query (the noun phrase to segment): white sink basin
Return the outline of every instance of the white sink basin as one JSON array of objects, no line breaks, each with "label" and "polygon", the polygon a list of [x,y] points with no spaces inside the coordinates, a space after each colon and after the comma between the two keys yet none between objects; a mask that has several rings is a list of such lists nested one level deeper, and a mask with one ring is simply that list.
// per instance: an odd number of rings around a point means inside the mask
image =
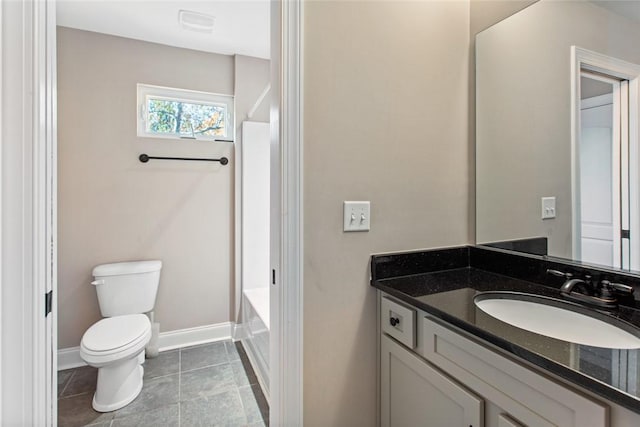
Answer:
[{"label": "white sink basin", "polygon": [[[635,332],[633,326],[618,320],[573,304],[549,298],[526,294],[493,292],[480,294],[474,298],[475,305],[486,313],[495,318],[512,325],[532,332],[561,340],[590,346],[620,349],[633,349],[640,348],[640,338],[633,333],[640,335],[640,331]],[[599,320],[596,316],[607,320]]]}]

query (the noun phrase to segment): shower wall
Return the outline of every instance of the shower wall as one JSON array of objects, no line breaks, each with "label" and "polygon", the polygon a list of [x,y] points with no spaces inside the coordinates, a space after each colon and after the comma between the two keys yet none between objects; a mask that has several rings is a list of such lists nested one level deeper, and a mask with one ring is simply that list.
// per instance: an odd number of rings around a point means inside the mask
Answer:
[{"label": "shower wall", "polygon": [[269,306],[270,276],[269,272],[270,192],[270,138],[269,123],[262,123],[245,121],[243,125],[242,152],[242,254],[241,262],[242,270],[242,321],[244,329],[244,346],[263,387],[264,392],[268,397],[269,369]]},{"label": "shower wall", "polygon": [[[242,158],[243,122],[250,120],[246,114],[254,108],[253,121],[265,123],[269,122],[270,116],[270,108],[269,96],[265,97],[262,102],[258,102],[261,94],[270,83],[270,64],[269,60],[239,55],[235,55],[235,104],[237,113],[236,122],[236,155]],[[238,323],[242,322],[241,314],[242,290],[242,227],[238,226],[236,230],[235,243],[235,257],[238,261],[235,265],[233,281],[235,285],[232,305],[234,313],[233,320]],[[236,193],[235,204],[235,218],[237,222],[242,222],[242,183],[243,173],[242,162],[238,162],[235,166],[235,175]]]},{"label": "shower wall", "polygon": [[245,121],[243,125],[242,150],[242,167],[243,171],[242,190],[242,290],[269,287],[269,264],[270,200],[270,143],[269,124]]}]

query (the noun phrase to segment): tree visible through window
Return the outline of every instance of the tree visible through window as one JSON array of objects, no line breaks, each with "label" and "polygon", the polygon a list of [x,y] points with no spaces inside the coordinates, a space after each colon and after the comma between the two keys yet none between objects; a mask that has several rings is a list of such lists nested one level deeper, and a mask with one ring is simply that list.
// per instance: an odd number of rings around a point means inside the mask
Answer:
[{"label": "tree visible through window", "polygon": [[138,101],[141,112],[141,122],[138,128],[138,136],[205,139],[212,140],[231,140],[233,125],[232,118],[233,98],[213,94],[144,85],[138,84]]}]

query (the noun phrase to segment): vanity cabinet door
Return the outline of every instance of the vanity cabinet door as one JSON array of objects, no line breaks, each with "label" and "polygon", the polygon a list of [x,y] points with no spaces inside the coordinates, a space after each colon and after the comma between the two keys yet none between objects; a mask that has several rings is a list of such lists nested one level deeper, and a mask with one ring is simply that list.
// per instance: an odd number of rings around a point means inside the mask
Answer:
[{"label": "vanity cabinet door", "polygon": [[484,411],[484,404],[483,400],[465,388],[441,373],[435,368],[385,335],[381,336],[381,427],[414,427],[418,426],[429,427],[483,427]]},{"label": "vanity cabinet door", "polygon": [[[608,427],[608,408],[602,404],[532,371],[511,359],[502,356],[454,331],[452,326],[444,326],[436,319],[425,317],[422,322],[423,357],[453,378],[471,388],[488,402],[501,408],[509,417],[526,426],[535,427]],[[509,425],[506,420],[500,420],[497,425]],[[491,420],[490,425],[496,425]]]}]

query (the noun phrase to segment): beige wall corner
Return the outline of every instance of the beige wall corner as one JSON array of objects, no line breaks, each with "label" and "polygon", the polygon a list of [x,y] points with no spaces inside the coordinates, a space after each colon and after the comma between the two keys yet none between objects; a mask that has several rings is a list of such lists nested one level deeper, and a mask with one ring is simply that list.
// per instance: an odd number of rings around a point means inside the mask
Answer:
[{"label": "beige wall corner", "polygon": [[540,0],[470,0],[470,36],[474,39],[476,34],[484,30]]},{"label": "beige wall corner", "polygon": [[[307,426],[376,426],[376,334],[375,291],[369,284],[369,257],[371,253],[464,244],[468,242],[468,142],[469,4],[465,2],[311,2],[304,5],[304,249],[304,419]],[[343,200],[371,200],[371,231],[363,233],[342,233],[342,204]]]},{"label": "beige wall corner", "polygon": [[269,122],[269,111],[270,99],[268,94],[260,103],[256,104],[265,89],[270,83],[270,64],[269,60],[241,55],[235,55],[235,104],[237,113],[236,122],[236,132],[240,132],[242,127],[242,122],[249,119],[247,115],[250,110],[255,107],[255,111],[251,120],[261,122]]}]

